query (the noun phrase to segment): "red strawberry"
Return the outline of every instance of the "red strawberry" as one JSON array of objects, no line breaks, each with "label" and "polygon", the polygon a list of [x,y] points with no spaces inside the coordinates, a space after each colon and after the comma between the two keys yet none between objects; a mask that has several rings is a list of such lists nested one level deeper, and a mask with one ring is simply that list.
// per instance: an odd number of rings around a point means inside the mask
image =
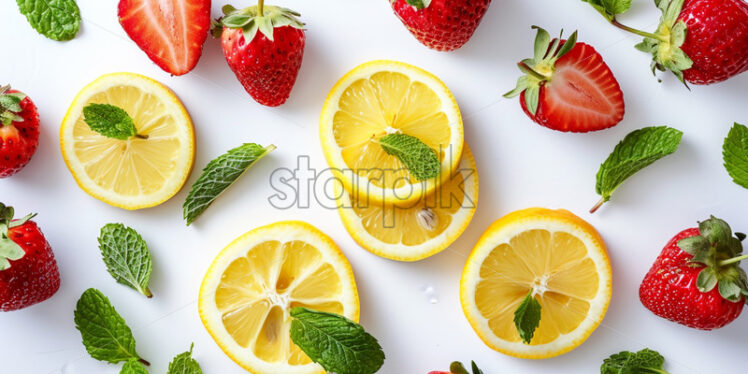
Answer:
[{"label": "red strawberry", "polygon": [[734,237],[729,226],[725,221],[713,217],[700,223],[698,228],[691,228],[681,232],[669,241],[642,282],[639,292],[642,304],[656,315],[690,327],[705,330],[710,330],[722,327],[734,320],[740,315],[748,294],[748,279],[745,272],[738,266],[739,261],[748,256],[740,256],[742,249],[741,240],[745,238],[744,234],[736,233]]},{"label": "red strawberry", "polygon": [[519,78],[516,88],[503,96],[510,98],[519,95],[521,105],[526,114],[538,124],[556,130],[567,132],[586,132],[600,130],[617,125],[623,118],[625,110],[623,94],[615,77],[600,55],[592,46],[576,41],[577,32],[573,32],[569,40],[555,39],[551,41],[549,34],[544,30],[534,26],[538,31],[535,43],[535,58],[524,60],[517,65],[526,75]]},{"label": "red strawberry", "polygon": [[35,215],[31,214],[19,220],[13,220],[14,209],[0,203],[0,311],[11,311],[21,309],[46,300],[56,293],[60,285],[60,276],[52,249],[36,223],[30,220]]},{"label": "red strawberry", "polygon": [[439,51],[451,51],[462,47],[471,37],[480,23],[490,4],[491,0],[390,0],[394,12],[412,34],[423,44],[432,49]]},{"label": "red strawberry", "polygon": [[[449,372],[439,371],[432,371],[427,374],[470,374],[464,367],[461,362],[456,361],[451,363]],[[472,374],[483,374],[483,371],[478,368],[474,361],[471,362]]]},{"label": "red strawberry", "polygon": [[207,37],[210,26],[210,20],[211,0],[120,0],[118,8],[119,21],[123,28],[129,36],[148,56],[155,63],[163,70],[173,75],[181,75],[185,74],[193,69],[201,56],[203,44]]},{"label": "red strawberry", "polygon": [[2,86],[0,90],[0,178],[8,177],[20,171],[30,160],[34,154],[38,145],[40,121],[37,109],[31,99],[24,94],[14,90],[10,90],[10,86]]},{"label": "red strawberry", "polygon": [[297,19],[299,14],[289,9],[272,6],[264,6],[264,1],[260,0],[258,5],[239,10],[229,5],[223,7],[224,17],[214,27],[214,37],[220,33],[224,54],[229,66],[245,89],[259,104],[274,107],[283,104],[289,97],[297,77],[303,58],[305,42],[304,24]]},{"label": "red strawberry", "polygon": [[656,0],[655,4],[662,12],[660,23],[656,31],[651,33],[625,26],[616,20],[616,15],[625,12],[630,6],[630,1],[620,0],[613,0],[593,5],[612,24],[622,29],[644,37],[644,41],[636,45],[637,49],[652,54],[651,72],[671,70],[682,83],[705,84],[720,82],[748,70],[748,3],[744,0]]}]

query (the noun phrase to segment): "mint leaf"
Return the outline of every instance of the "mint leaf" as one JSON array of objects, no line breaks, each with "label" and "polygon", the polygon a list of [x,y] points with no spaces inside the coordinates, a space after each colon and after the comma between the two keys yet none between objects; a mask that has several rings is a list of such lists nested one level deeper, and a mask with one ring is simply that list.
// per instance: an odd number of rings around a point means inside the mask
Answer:
[{"label": "mint leaf", "polygon": [[173,359],[169,365],[168,369],[167,374],[202,374],[202,371],[198,362],[192,358],[192,354],[194,343],[191,346],[189,351],[182,353],[178,355]]},{"label": "mint leaf", "polygon": [[291,310],[290,314],[293,319],[291,323],[290,334],[292,341],[297,345],[315,362],[320,364],[326,371],[341,374],[372,374],[378,371],[383,364],[385,355],[376,339],[365,331],[362,326],[340,315],[312,310],[305,308],[296,307]]},{"label": "mint leaf", "polygon": [[138,361],[133,359],[134,360],[127,361],[120,370],[120,374],[149,374],[146,368],[142,363]]},{"label": "mint leaf", "polygon": [[535,330],[539,325],[541,317],[541,304],[533,297],[533,291],[531,290],[518,307],[514,314],[514,322],[518,332],[524,343],[529,344],[534,334]]},{"label": "mint leaf", "polygon": [[387,154],[396,156],[416,179],[420,181],[432,178],[438,175],[440,171],[440,164],[435,151],[430,148],[418,138],[409,135],[398,133],[386,135],[379,139],[379,143]]},{"label": "mint leaf", "polygon": [[678,130],[664,126],[657,127],[646,127],[629,133],[614,149],[610,155],[601,166],[597,174],[596,192],[602,196],[602,200],[589,212],[594,213],[600,205],[610,200],[612,194],[624,181],[635,173],[665,156],[674,153],[679,146],[683,133]]},{"label": "mint leaf", "polygon": [[587,2],[607,19],[608,21],[612,21],[615,17],[617,15],[624,13],[629,10],[632,4],[632,0],[582,0],[583,2]]},{"label": "mint leaf", "polygon": [[30,24],[36,31],[50,39],[58,41],[64,41],[73,39],[78,32],[80,27],[81,21],[80,11],[75,0],[16,0],[20,11],[27,19]]},{"label": "mint leaf", "polygon": [[124,320],[117,312],[111,304],[108,298],[97,289],[89,288],[82,295],[78,301],[74,313],[74,320],[77,328],[81,334],[83,343],[88,353],[95,359],[112,363],[133,360],[141,360],[135,349],[135,342],[130,329]]},{"label": "mint leaf", "polygon": [[600,370],[601,374],[633,374],[637,373],[668,374],[663,368],[665,360],[658,352],[648,349],[644,349],[635,353],[626,351],[614,354],[604,360]]},{"label": "mint leaf", "polygon": [[745,188],[748,188],[748,127],[735,123],[724,140],[723,149],[723,155],[724,165],[728,173],[732,178],[735,183]]},{"label": "mint leaf", "polygon": [[90,104],[83,108],[84,120],[92,130],[104,136],[121,140],[126,140],[137,135],[137,131],[133,121],[126,111],[116,106],[107,104]]},{"label": "mint leaf", "polygon": [[193,185],[183,205],[183,216],[189,225],[201,214],[207,209],[220,194],[234,183],[253,164],[275,148],[274,144],[264,148],[256,143],[246,143],[238,147],[232,149],[209,162],[198,179]]},{"label": "mint leaf", "polygon": [[153,296],[148,286],[152,267],[152,260],[146,244],[140,235],[133,229],[118,223],[110,223],[101,228],[98,240],[103,259],[110,274],[119,283],[130,287],[149,298]]}]

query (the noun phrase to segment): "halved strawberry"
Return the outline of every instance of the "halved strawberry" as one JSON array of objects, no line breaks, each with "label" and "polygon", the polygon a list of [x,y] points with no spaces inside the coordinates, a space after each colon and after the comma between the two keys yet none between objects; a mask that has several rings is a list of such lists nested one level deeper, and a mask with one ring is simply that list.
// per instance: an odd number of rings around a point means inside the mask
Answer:
[{"label": "halved strawberry", "polygon": [[600,55],[591,45],[576,42],[577,32],[573,33],[568,40],[556,39],[551,40],[549,34],[541,28],[533,26],[538,32],[535,42],[535,58],[524,60],[517,65],[526,75],[519,78],[516,88],[503,96],[510,98],[520,95],[520,102],[525,113],[538,124],[556,130],[567,132],[583,132],[596,131],[614,126],[622,120],[625,112],[623,94],[612,72]]},{"label": "halved strawberry", "polygon": [[118,15],[120,23],[129,36],[148,56],[155,63],[161,68],[173,75],[181,75],[185,74],[193,69],[201,56],[203,44],[207,38],[210,27],[210,20],[211,0],[120,0],[118,8]]}]

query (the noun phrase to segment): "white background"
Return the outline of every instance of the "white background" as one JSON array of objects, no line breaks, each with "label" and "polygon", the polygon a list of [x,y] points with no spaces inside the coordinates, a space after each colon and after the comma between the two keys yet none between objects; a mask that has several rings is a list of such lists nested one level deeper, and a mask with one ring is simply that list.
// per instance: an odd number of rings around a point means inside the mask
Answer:
[{"label": "white background", "polygon": [[[29,165],[13,178],[0,180],[0,199],[21,213],[34,212],[55,252],[62,276],[61,290],[50,300],[21,311],[0,314],[0,371],[13,374],[80,373],[118,373],[119,366],[100,363],[87,356],[73,322],[73,309],[80,294],[91,286],[104,292],[133,329],[139,354],[152,362],[151,373],[165,373],[169,360],[195,342],[195,355],[206,374],[245,372],[222,353],[203,328],[197,312],[196,299],[202,276],[217,252],[237,236],[253,228],[280,220],[296,219],[310,221],[336,240],[353,265],[360,293],[362,324],[381,341],[387,356],[382,374],[418,374],[448,367],[450,360],[477,361],[486,373],[595,373],[606,356],[621,350],[656,349],[664,355],[671,374],[744,372],[748,316],[743,316],[727,327],[710,333],[694,330],[655,317],[638,302],[638,285],[664,244],[676,233],[713,214],[729,221],[735,230],[748,230],[748,191],[732,183],[721,163],[721,143],[734,121],[748,123],[747,74],[710,87],[693,86],[691,93],[668,74],[660,85],[649,71],[649,57],[633,48],[638,39],[608,25],[591,7],[577,0],[495,0],[470,43],[457,52],[437,53],[419,44],[395,18],[387,1],[284,0],[282,4],[301,12],[308,27],[304,63],[289,102],[274,110],[257,105],[245,92],[226,65],[218,40],[207,40],[197,69],[183,77],[172,77],[158,68],[129,40],[117,21],[115,0],[78,0],[84,20],[81,31],[73,41],[62,43],[44,39],[29,26],[12,0],[0,3],[0,83],[9,82],[30,95],[38,106],[43,124],[39,149]],[[467,141],[475,153],[479,169],[481,193],[477,213],[464,235],[443,253],[417,263],[399,263],[379,258],[358,247],[345,231],[336,212],[313,203],[308,209],[276,210],[269,205],[269,174],[278,167],[294,168],[297,155],[310,155],[313,168],[326,168],[318,138],[318,116],[326,94],[338,78],[358,64],[373,59],[397,59],[420,66],[436,74],[451,88],[462,109]],[[606,240],[613,265],[613,299],[603,323],[584,345],[561,357],[538,361],[515,359],[488,349],[473,332],[459,308],[458,281],[466,258],[480,234],[491,222],[509,212],[532,206],[568,209],[592,223]],[[180,210],[188,188],[157,208],[131,212],[108,206],[90,197],[77,187],[60,156],[58,129],[64,113],[77,91],[103,73],[130,71],[153,77],[174,89],[190,112],[195,123],[197,155],[189,186],[209,160],[242,142],[273,143],[279,147],[232,187],[190,227],[185,227]],[[620,82],[626,99],[626,117],[616,128],[589,134],[566,134],[545,129],[531,122],[522,112],[517,99],[505,100],[500,95],[512,88],[519,73],[514,62],[532,55],[533,23],[555,32],[579,28],[579,39],[598,48]],[[586,212],[598,198],[593,187],[598,166],[626,133],[641,127],[665,124],[686,132],[680,150],[630,179],[595,216]],[[120,221],[138,230],[149,244],[155,263],[151,284],[155,297],[150,301],[112,280],[101,261],[96,239],[101,225]],[[651,1],[638,0],[624,22],[653,30],[659,16]],[[217,17],[225,0],[213,4],[213,17]]]}]

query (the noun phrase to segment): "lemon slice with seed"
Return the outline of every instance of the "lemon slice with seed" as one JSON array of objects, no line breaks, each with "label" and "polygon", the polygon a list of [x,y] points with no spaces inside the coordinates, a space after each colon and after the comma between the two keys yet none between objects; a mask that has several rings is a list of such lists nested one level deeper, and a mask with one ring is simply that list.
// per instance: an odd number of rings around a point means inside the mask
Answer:
[{"label": "lemon slice with seed", "polygon": [[227,246],[216,258],[206,273],[199,294],[199,313],[205,327],[226,354],[242,367],[255,374],[324,374],[322,367],[312,362],[301,349],[291,341],[289,333],[291,319],[290,308],[301,307],[335,313],[356,321],[359,317],[359,300],[352,270],[347,260],[332,240],[313,226],[303,222],[291,221],[276,223],[253,230],[243,235]]},{"label": "lemon slice with seed", "polygon": [[[90,195],[108,204],[130,210],[150,207],[163,203],[179,191],[189,176],[194,160],[194,137],[192,121],[181,102],[170,89],[150,78],[132,73],[115,73],[102,76],[83,88],[74,99],[63,120],[60,133],[62,155],[68,167],[79,186]],[[113,105],[125,110],[134,121],[139,137],[122,140],[107,137],[91,130],[82,117],[83,108],[92,103]]]},{"label": "lemon slice with seed", "polygon": [[390,259],[402,261],[416,261],[439,253],[453,243],[466,229],[475,212],[479,190],[478,175],[473,155],[466,144],[461,161],[455,173],[431,194],[408,207],[402,207],[389,204],[369,202],[365,203],[351,197],[345,190],[338,190],[338,211],[347,230],[357,243],[374,254]]},{"label": "lemon slice with seed", "polygon": [[[417,202],[450,177],[459,163],[463,147],[463,124],[457,103],[447,87],[435,76],[417,67],[400,62],[383,60],[369,62],[358,66],[340,79],[330,92],[324,104],[320,120],[320,134],[323,150],[329,165],[349,193],[364,196],[373,201],[404,205]],[[391,133],[402,133],[416,137],[436,152],[441,165],[441,172],[437,177],[421,181],[416,180],[407,170],[397,157],[386,153],[378,142],[381,137]]]},{"label": "lemon slice with seed", "polygon": [[[472,327],[486,344],[496,350],[512,356],[524,358],[548,358],[568,352],[584,342],[602,321],[611,298],[611,268],[603,240],[593,227],[568,211],[533,208],[512,213],[494,222],[481,237],[470,255],[462,274],[460,293],[463,310]],[[522,301],[531,291],[541,306],[541,320],[529,344],[523,343],[514,324],[514,313]]]}]

